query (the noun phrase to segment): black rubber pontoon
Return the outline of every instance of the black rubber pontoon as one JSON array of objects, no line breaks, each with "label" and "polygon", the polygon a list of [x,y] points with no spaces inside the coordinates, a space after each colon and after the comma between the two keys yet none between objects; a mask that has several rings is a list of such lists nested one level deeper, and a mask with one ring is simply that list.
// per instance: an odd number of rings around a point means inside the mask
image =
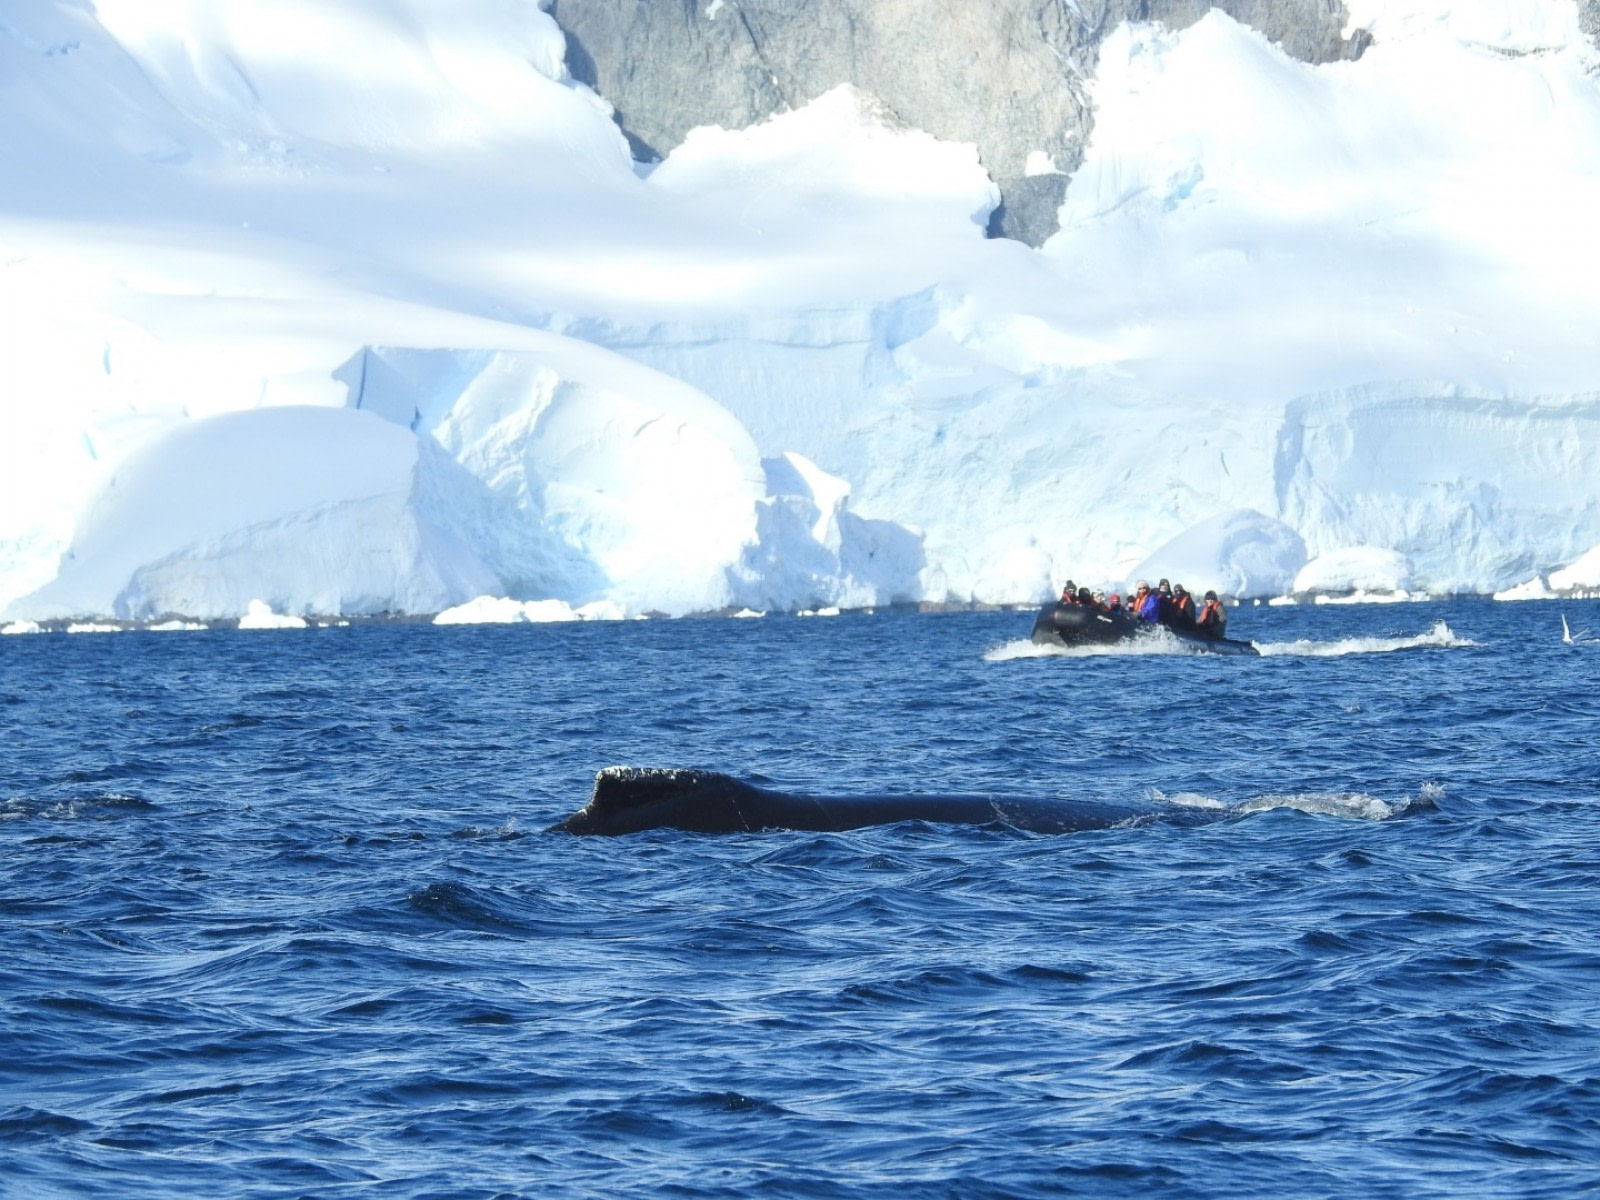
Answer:
[{"label": "black rubber pontoon", "polygon": [[1199,630],[1142,621],[1124,613],[1108,613],[1094,607],[1056,602],[1047,606],[1038,614],[1030,638],[1036,644],[1069,646],[1102,646],[1168,635],[1189,648],[1214,654],[1254,656],[1260,653],[1252,643],[1207,634]]}]

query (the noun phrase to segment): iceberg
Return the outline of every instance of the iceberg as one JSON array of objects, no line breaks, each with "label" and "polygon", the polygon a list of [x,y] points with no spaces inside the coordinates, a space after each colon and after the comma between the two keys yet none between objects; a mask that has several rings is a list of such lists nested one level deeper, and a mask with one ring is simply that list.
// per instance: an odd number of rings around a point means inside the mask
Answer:
[{"label": "iceberg", "polygon": [[1405,556],[1391,550],[1377,547],[1346,547],[1323,554],[1305,565],[1294,578],[1291,589],[1295,593],[1351,594],[1356,593],[1405,594],[1411,585],[1411,570]]},{"label": "iceberg", "polygon": [[292,615],[275,613],[265,602],[258,600],[251,600],[247,606],[244,614],[239,619],[237,627],[242,630],[303,629],[309,626],[305,618]]},{"label": "iceberg", "polygon": [[1175,585],[1182,582],[1192,594],[1199,595],[1210,589],[1232,597],[1274,596],[1291,589],[1307,558],[1304,543],[1295,531],[1266,515],[1249,510],[1237,510],[1203,521],[1167,543],[1139,565],[1130,578],[1154,581],[1166,577]]},{"label": "iceberg", "polygon": [[283,614],[437,610],[493,587],[495,580],[474,545],[474,531],[459,519],[476,508],[475,481],[440,449],[377,417],[349,409],[288,407],[236,413],[176,424],[124,459],[87,507],[55,578],[10,606],[21,618],[40,621],[102,615],[128,620],[154,620],[175,614],[204,619],[259,616],[269,608]]},{"label": "iceberg", "polygon": [[495,510],[479,527],[503,593],[578,604],[605,597],[634,612],[656,608],[672,614],[717,609],[732,601],[728,571],[756,536],[756,506],[765,486],[758,453],[746,430],[709,397],[677,380],[568,338],[544,333],[539,351],[497,352],[475,356],[412,350],[366,350],[351,402],[395,421],[439,448],[477,480]]},{"label": "iceberg", "polygon": [[1550,589],[1554,592],[1568,594],[1600,594],[1600,545],[1597,545],[1563,568],[1550,572],[1548,579]]},{"label": "iceberg", "polygon": [[437,613],[432,622],[438,625],[483,624],[543,624],[593,620],[620,620],[626,615],[621,607],[611,602],[596,602],[575,608],[559,600],[518,601],[505,597],[482,596]]},{"label": "iceberg", "polygon": [[1556,593],[1551,592],[1542,576],[1536,575],[1531,579],[1511,587],[1499,590],[1492,594],[1492,598],[1497,601],[1516,601],[1546,599],[1554,597]]}]

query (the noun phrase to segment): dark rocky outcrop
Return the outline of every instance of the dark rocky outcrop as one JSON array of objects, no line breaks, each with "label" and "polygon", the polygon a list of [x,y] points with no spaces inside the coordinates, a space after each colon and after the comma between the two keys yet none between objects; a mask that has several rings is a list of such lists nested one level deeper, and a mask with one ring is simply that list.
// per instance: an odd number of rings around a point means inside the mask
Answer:
[{"label": "dark rocky outcrop", "polygon": [[[697,124],[741,128],[806,103],[841,83],[849,83],[877,97],[907,123],[944,139],[974,143],[1003,197],[989,231],[1037,245],[1056,230],[1056,215],[1070,175],[1079,164],[1094,119],[1087,93],[1103,39],[1124,20],[1155,21],[1184,29],[1214,7],[1259,30],[1294,57],[1313,63],[1358,57],[1370,39],[1362,30],[1345,39],[1344,0],[806,0],[552,0],[547,8],[567,35],[569,70],[610,102],[637,158],[645,162],[666,155]],[[1057,174],[1027,174],[1028,157],[1039,150],[1051,157]],[[1584,0],[1590,20],[1600,0]]]}]

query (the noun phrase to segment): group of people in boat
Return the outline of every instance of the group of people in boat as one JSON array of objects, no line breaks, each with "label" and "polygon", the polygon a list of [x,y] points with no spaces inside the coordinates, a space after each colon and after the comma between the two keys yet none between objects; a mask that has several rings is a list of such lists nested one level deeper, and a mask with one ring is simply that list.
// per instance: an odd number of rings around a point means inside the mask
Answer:
[{"label": "group of people in boat", "polygon": [[1172,585],[1164,577],[1153,590],[1143,579],[1137,582],[1135,590],[1125,601],[1119,593],[1107,594],[1078,586],[1068,579],[1059,603],[1084,606],[1115,616],[1123,616],[1217,637],[1226,636],[1227,613],[1215,591],[1206,591],[1198,611],[1192,597],[1182,584]]}]

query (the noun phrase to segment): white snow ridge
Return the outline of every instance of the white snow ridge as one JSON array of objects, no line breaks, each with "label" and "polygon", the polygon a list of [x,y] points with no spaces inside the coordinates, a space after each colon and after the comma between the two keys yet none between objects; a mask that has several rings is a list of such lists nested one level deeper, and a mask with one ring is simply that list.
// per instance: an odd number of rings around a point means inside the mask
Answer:
[{"label": "white snow ridge", "polygon": [[606,102],[567,74],[563,34],[536,3],[399,0],[27,0],[0,11],[0,629],[50,625],[445,613],[445,619],[532,621],[717,611],[827,611],[905,601],[1027,603],[1049,597],[1065,578],[1115,588],[1142,574],[1238,596],[1577,595],[1600,592],[1600,250],[1600,75],[1573,2],[1350,0],[1351,21],[1376,37],[1360,60],[1309,67],[1216,10],[1184,31],[1125,25],[1101,49],[1092,138],[1043,249],[982,236],[998,193],[974,150],[895,124],[871,97],[846,87],[748,130],[700,129],[653,171],[636,169]]}]

